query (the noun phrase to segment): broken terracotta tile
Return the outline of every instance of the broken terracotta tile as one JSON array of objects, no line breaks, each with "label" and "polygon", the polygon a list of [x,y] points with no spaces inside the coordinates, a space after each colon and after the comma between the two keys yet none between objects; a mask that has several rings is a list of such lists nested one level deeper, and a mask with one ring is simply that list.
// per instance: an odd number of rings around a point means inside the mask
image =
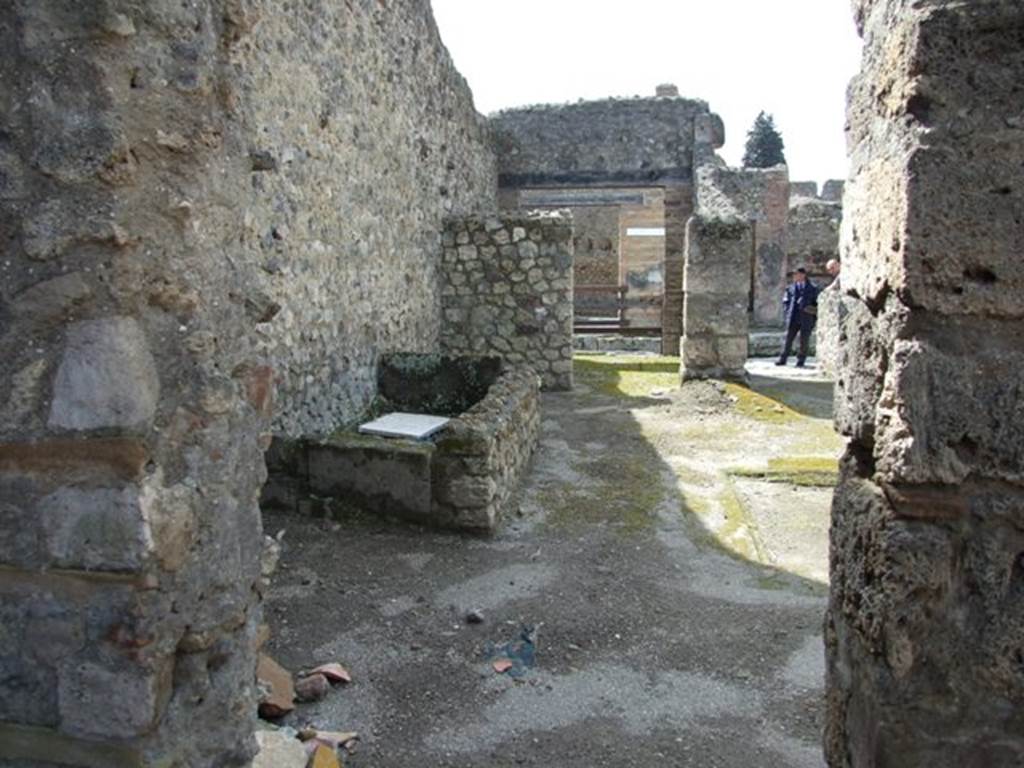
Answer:
[{"label": "broken terracotta tile", "polygon": [[358,738],[358,732],[326,731],[317,731],[315,738],[319,741],[335,748],[349,744]]},{"label": "broken terracotta tile", "polygon": [[336,663],[327,663],[319,666],[309,671],[309,675],[318,674],[322,674],[332,683],[344,682],[347,683],[353,682],[351,676],[347,669],[340,664]]},{"label": "broken terracotta tile", "polygon": [[294,707],[295,692],[291,674],[266,654],[260,654],[257,669],[257,680],[261,693],[259,704],[259,716],[266,718],[278,718],[292,711]]},{"label": "broken terracotta tile", "polygon": [[321,743],[313,754],[308,768],[341,768],[341,764],[335,751]]}]

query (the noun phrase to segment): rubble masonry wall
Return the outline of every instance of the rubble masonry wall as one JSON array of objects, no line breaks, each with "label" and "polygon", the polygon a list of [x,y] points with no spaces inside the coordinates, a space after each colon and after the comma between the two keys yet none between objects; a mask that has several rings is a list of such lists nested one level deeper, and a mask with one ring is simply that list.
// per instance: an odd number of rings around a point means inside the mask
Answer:
[{"label": "rubble masonry wall", "polygon": [[1014,765],[1024,762],[1024,651],[1024,408],[1024,280],[1021,273],[1024,209],[1024,119],[1019,87],[1024,77],[1024,5],[1002,0],[966,3],[949,0],[860,0],[854,4],[865,43],[861,74],[852,82],[848,118],[852,173],[844,198],[842,287],[850,312],[842,326],[836,424],[849,441],[833,503],[830,605],[826,629],[828,684],[827,753],[830,766],[903,766]]},{"label": "rubble masonry wall", "polygon": [[251,755],[261,532],[257,502],[269,432],[304,433],[344,418],[373,397],[375,357],[382,348],[437,350],[440,325],[438,273],[442,216],[494,205],[495,167],[485,126],[441,44],[426,2],[305,4],[266,0],[222,0],[78,3],[38,0],[10,4],[0,20],[0,229],[4,234],[0,276],[0,622],[0,762],[34,765],[245,765]]},{"label": "rubble masonry wall", "polygon": [[445,223],[441,295],[444,315],[440,346],[445,355],[497,356],[515,365],[529,365],[541,376],[545,389],[560,390],[572,388],[573,266],[573,221],[568,212],[508,212],[497,215],[452,218]]}]

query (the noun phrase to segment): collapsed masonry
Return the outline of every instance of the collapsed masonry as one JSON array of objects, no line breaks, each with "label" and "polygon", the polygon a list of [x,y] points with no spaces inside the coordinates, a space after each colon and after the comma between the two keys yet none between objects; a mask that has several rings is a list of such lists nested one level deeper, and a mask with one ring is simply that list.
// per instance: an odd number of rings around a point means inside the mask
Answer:
[{"label": "collapsed masonry", "polygon": [[[258,503],[269,438],[324,434],[360,415],[376,396],[381,354],[503,344],[529,358],[543,336],[547,375],[567,386],[566,268],[575,238],[553,223],[548,252],[519,246],[513,214],[490,229],[500,172],[489,129],[443,49],[425,1],[299,5],[272,0],[73,4],[42,0],[17,4],[1,18],[0,230],[5,232],[0,314],[0,627],[0,763],[17,766],[245,765],[251,755],[261,536]],[[1011,261],[1021,251],[1020,120],[1014,109],[1024,11],[1011,2],[863,0],[858,7],[869,48],[851,107],[856,171],[846,220],[845,331],[839,425],[853,439],[835,506],[830,653],[829,759],[833,765],[957,765],[982,754],[992,765],[1020,760],[1020,551],[1020,281]],[[682,136],[664,135],[669,160],[653,167],[629,140],[570,169],[639,174],[618,180],[638,214],[631,227],[656,230],[647,208],[665,209],[663,284],[674,286],[675,309],[655,306],[664,328],[681,335],[687,221],[701,202],[692,173],[721,141],[721,126],[706,108],[665,88],[650,110],[692,110]],[[529,166],[549,163],[532,149],[521,152],[522,178],[499,138],[504,198],[516,187],[520,205],[569,207],[611,233],[600,212],[564,198],[595,193],[578,175],[564,180],[570,192],[532,188]],[[771,221],[760,247],[754,230],[716,226],[729,218],[715,212],[690,223],[695,254],[761,249],[778,258]],[[460,290],[477,271],[487,276],[479,303]],[[733,282],[720,290],[722,307],[735,306],[745,289]],[[501,271],[529,286],[505,301]],[[727,343],[703,367],[732,366]],[[481,339],[474,318],[502,331]],[[444,260],[446,230],[456,249]],[[648,184],[661,167],[667,184]]]}]

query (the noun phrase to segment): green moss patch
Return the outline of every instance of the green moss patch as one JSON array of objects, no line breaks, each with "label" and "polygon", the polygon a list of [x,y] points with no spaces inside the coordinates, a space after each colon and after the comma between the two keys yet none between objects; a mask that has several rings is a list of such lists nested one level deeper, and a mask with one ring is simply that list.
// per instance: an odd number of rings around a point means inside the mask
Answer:
[{"label": "green moss patch", "polygon": [[735,410],[742,415],[763,422],[775,424],[788,424],[804,418],[801,414],[777,400],[773,399],[742,385],[730,382],[725,384],[726,393],[735,399]]},{"label": "green moss patch", "polygon": [[619,456],[579,464],[573,468],[589,478],[585,488],[563,486],[544,489],[539,495],[538,502],[548,511],[547,520],[550,525],[561,528],[575,528],[601,523],[608,523],[618,526],[626,532],[637,532],[651,528],[656,518],[656,510],[665,499],[666,489],[658,471],[646,457]]},{"label": "green moss patch", "polygon": [[838,460],[833,457],[812,457],[784,457],[770,459],[766,468],[738,468],[730,470],[730,474],[737,477],[751,478],[776,483],[784,483],[804,487],[834,487],[838,481]]},{"label": "green moss patch", "polygon": [[615,397],[648,398],[653,392],[676,389],[679,385],[679,361],[678,357],[654,356],[597,356],[577,355],[574,359],[574,376],[578,382],[586,385],[603,394]]}]

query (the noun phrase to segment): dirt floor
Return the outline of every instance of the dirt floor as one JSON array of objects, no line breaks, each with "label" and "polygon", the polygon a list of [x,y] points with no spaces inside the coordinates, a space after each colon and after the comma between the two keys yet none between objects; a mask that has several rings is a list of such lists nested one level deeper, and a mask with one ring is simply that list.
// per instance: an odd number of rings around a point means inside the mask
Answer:
[{"label": "dirt floor", "polygon": [[[266,600],[271,655],[294,671],[332,660],[345,664],[355,679],[318,703],[301,705],[283,723],[359,732],[360,740],[344,765],[383,768],[542,766],[557,768],[696,766],[822,766],[823,657],[821,627],[826,595],[828,509],[841,445],[830,424],[832,385],[811,370],[777,369],[768,361],[751,361],[751,387],[697,382],[678,389],[678,360],[624,355],[578,357],[575,392],[545,395],[542,440],[515,513],[494,538],[474,538],[428,531],[365,516],[340,513],[338,521],[266,513],[266,533],[282,533],[282,561]],[[487,651],[521,637],[523,630],[535,643],[535,664],[496,674]],[[468,611],[480,611],[483,623],[466,622]]]}]

